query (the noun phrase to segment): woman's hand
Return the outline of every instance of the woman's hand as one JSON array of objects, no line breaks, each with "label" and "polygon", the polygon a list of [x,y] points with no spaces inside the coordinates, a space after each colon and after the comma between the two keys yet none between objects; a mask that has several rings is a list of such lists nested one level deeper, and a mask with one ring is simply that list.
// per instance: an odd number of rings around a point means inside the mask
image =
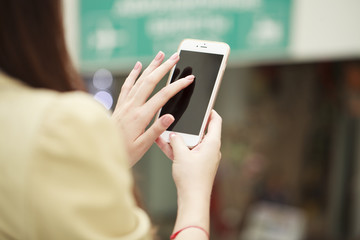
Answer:
[{"label": "woman's hand", "polygon": [[[180,135],[170,134],[170,145],[165,143],[161,138],[157,139],[157,143],[167,156],[173,157],[172,173],[177,188],[178,198],[178,212],[174,232],[189,226],[197,226],[202,227],[205,231],[209,232],[209,220],[210,198],[213,184],[221,156],[220,148],[221,144],[221,130],[222,120],[220,116],[213,110],[211,114],[207,133],[201,143],[191,150],[186,146]],[[206,235],[197,229],[188,229],[180,234],[179,239],[205,239]]]},{"label": "woman's hand", "polygon": [[186,197],[196,195],[197,193],[204,194],[204,196],[210,196],[214,180],[218,167],[221,156],[220,148],[221,144],[221,128],[222,120],[220,116],[213,110],[210,116],[208,131],[201,143],[191,150],[184,144],[182,137],[173,133],[170,137],[170,142],[172,150],[173,160],[173,176],[179,195]]},{"label": "woman's hand", "polygon": [[174,134],[170,134],[170,144],[165,142],[160,136],[156,141],[156,142],[160,148],[169,158],[173,160],[173,177],[179,193],[188,192],[192,193],[192,189],[196,189],[200,188],[201,190],[210,194],[215,176],[221,156],[220,148],[221,144],[221,130],[222,120],[215,110],[212,110],[209,121],[207,133],[201,143],[191,150],[185,145],[181,136]]},{"label": "woman's hand", "polygon": [[152,97],[148,99],[156,86],[159,82],[171,69],[179,61],[179,55],[176,53],[165,62],[161,64],[164,59],[164,53],[159,52],[152,62],[139,77],[142,67],[140,62],[137,62],[133,69],[125,81],[123,85],[114,111],[112,117],[116,122],[120,128],[124,137],[127,151],[130,158],[130,163],[132,167],[145,153],[159,136],[171,125],[174,120],[173,116],[169,114],[164,115],[158,119],[146,130],[147,127],[155,115],[166,102],[173,96],[192,82],[195,77],[191,75],[179,80],[163,88]]}]

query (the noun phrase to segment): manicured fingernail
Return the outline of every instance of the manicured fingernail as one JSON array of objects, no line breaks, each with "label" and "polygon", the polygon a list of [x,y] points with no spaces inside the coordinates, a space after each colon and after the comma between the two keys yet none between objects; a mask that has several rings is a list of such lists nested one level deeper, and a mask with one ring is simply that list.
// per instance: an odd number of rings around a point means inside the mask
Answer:
[{"label": "manicured fingernail", "polygon": [[161,51],[159,51],[155,58],[155,60],[160,60],[162,57],[164,53]]},{"label": "manicured fingernail", "polygon": [[169,137],[170,139],[176,136],[176,134],[174,133],[170,133]]},{"label": "manicured fingernail", "polygon": [[175,60],[179,57],[178,53],[174,53],[170,58],[171,60]]},{"label": "manicured fingernail", "polygon": [[170,115],[166,115],[162,118],[162,122],[164,126],[170,126],[174,120],[174,118]]},{"label": "manicured fingernail", "polygon": [[190,81],[194,80],[195,76],[194,75],[190,75],[184,78]]},{"label": "manicured fingernail", "polygon": [[135,64],[134,69],[134,70],[138,70],[140,68],[141,64],[139,61]]}]

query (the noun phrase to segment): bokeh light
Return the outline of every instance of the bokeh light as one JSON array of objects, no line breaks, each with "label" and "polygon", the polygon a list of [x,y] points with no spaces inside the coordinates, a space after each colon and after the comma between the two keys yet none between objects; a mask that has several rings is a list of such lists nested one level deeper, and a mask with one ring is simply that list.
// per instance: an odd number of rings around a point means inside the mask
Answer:
[{"label": "bokeh light", "polygon": [[98,91],[94,96],[94,98],[102,104],[103,104],[105,108],[109,110],[112,107],[113,103],[113,98],[110,93],[109,93],[105,91]]},{"label": "bokeh light", "polygon": [[113,82],[113,76],[111,72],[108,70],[103,68],[96,71],[93,77],[93,83],[94,87],[98,89],[103,90],[110,88]]}]

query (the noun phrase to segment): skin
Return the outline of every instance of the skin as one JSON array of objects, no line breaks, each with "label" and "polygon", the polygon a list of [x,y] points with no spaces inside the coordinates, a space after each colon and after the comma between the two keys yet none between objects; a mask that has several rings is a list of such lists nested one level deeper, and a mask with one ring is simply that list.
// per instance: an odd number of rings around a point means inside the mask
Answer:
[{"label": "skin", "polygon": [[176,53],[161,65],[164,58],[164,52],[159,52],[155,58],[140,76],[142,67],[140,62],[137,62],[135,66],[125,81],[123,85],[114,111],[112,117],[116,122],[125,138],[125,142],[131,166],[141,159],[141,158],[159,136],[163,132],[169,127],[174,120],[173,116],[168,114],[163,116],[155,121],[152,126],[145,130],[155,115],[166,102],[179,91],[192,83],[194,76],[189,76],[163,88],[152,97],[148,99],[156,86],[160,81],[171,69],[179,61],[179,55]]},{"label": "skin", "polygon": [[[170,98],[193,82],[195,76],[191,75],[166,86],[149,98],[155,87],[179,60],[179,54],[175,54],[163,63],[165,53],[159,52],[147,68],[140,75],[142,67],[138,61],[125,81],[112,117],[119,127],[124,138],[131,166],[136,164],[155,141],[165,155],[173,161],[172,172],[178,195],[178,212],[174,232],[189,226],[199,226],[209,233],[209,214],[211,191],[221,156],[220,150],[221,140],[221,130],[222,118],[213,110],[210,116],[207,133],[201,143],[191,150],[186,146],[180,135],[170,134],[170,143],[165,142],[160,136],[174,121],[174,117],[169,114],[165,115],[158,119],[148,128],[149,123],[160,109]],[[187,228],[178,235],[176,239],[208,239],[207,235],[201,230],[197,228]]]},{"label": "skin", "polygon": [[[174,228],[174,232],[185,227],[190,225],[199,226],[209,232],[209,223],[210,219],[209,215],[211,191],[220,160],[221,156],[220,150],[221,140],[221,128],[222,120],[220,116],[213,110],[211,114],[207,133],[201,143],[191,150],[185,145],[181,136],[173,134],[170,138],[171,149],[174,151],[166,153],[174,156],[172,170],[173,178],[177,188],[178,198],[178,210],[176,222]],[[181,232],[176,239],[207,239],[207,235],[195,228],[191,228]],[[168,151],[169,149],[163,151]]]}]

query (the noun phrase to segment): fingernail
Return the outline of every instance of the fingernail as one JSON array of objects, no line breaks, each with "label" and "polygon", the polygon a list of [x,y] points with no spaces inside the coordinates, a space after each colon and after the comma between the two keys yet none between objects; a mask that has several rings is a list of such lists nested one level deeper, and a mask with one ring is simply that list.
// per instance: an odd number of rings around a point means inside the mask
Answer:
[{"label": "fingernail", "polygon": [[134,70],[138,70],[140,68],[141,64],[139,61],[135,64],[134,69]]},{"label": "fingernail", "polygon": [[164,53],[161,51],[159,51],[155,58],[155,60],[160,60],[162,57]]},{"label": "fingernail", "polygon": [[162,122],[164,126],[169,126],[173,123],[174,119],[171,115],[166,115],[162,118]]},{"label": "fingernail", "polygon": [[172,132],[173,133],[170,133],[169,137],[170,139],[176,136],[176,134]]},{"label": "fingernail", "polygon": [[194,75],[190,75],[184,78],[190,81],[194,80],[195,76]]},{"label": "fingernail", "polygon": [[170,58],[171,60],[175,60],[179,57],[178,53],[174,53]]}]

